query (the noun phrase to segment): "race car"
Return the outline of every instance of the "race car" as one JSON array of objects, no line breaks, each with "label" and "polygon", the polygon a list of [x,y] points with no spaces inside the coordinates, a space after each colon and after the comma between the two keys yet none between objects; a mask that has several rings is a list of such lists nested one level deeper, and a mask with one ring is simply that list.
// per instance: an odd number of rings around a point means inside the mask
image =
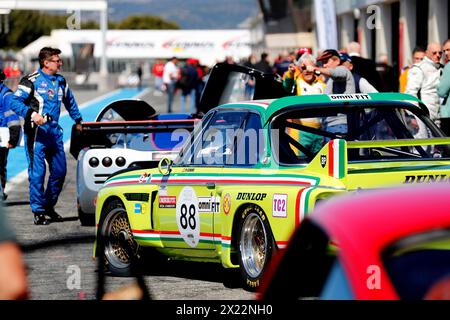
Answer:
[{"label": "race car", "polygon": [[[409,95],[390,93],[323,95],[300,96],[266,100],[256,100],[226,103],[209,111],[202,120],[201,130],[197,130],[174,162],[164,158],[156,169],[136,170],[114,176],[108,179],[98,194],[96,210],[97,236],[105,246],[104,254],[109,270],[114,274],[123,275],[130,274],[142,249],[151,248],[175,259],[221,263],[225,268],[239,268],[244,288],[254,290],[260,286],[263,273],[274,252],[285,247],[295,228],[317,204],[341,193],[385,187],[389,185],[447,181],[450,177],[450,141],[429,118],[426,106],[418,99]],[[419,126],[426,127],[426,139],[418,139]]]},{"label": "race car", "polygon": [[71,152],[77,161],[77,203],[79,219],[82,225],[94,225],[95,204],[98,191],[108,177],[119,171],[125,171],[129,168],[156,168],[160,159],[166,157],[172,160],[176,157],[183,143],[193,129],[196,120],[187,114],[157,114],[153,107],[141,100],[120,100],[107,105],[98,115],[95,122],[83,122],[81,133],[72,128]]},{"label": "race car", "polygon": [[314,212],[302,222],[290,241],[287,249],[279,257],[275,257],[264,278],[264,284],[259,295],[259,299],[289,301],[314,297],[327,300],[404,300],[437,299],[448,300],[450,292],[450,217],[448,207],[448,201],[450,190],[447,183],[431,185],[427,184],[366,191],[331,199],[326,203],[318,205]]}]

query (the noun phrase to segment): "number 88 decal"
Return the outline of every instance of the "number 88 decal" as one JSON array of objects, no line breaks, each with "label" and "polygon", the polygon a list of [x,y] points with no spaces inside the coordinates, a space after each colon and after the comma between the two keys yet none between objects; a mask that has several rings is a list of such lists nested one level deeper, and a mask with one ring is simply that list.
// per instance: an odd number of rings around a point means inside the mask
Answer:
[{"label": "number 88 decal", "polygon": [[183,229],[187,229],[189,225],[189,229],[195,230],[196,224],[195,216],[196,210],[195,206],[192,203],[189,207],[189,217],[187,217],[188,210],[186,204],[182,204],[181,209],[180,224]]},{"label": "number 88 decal", "polygon": [[198,199],[196,195],[195,190],[191,187],[184,187],[180,193],[177,200],[176,211],[176,217],[178,229],[183,239],[189,246],[194,248],[198,245],[200,236],[200,225],[198,209]]}]

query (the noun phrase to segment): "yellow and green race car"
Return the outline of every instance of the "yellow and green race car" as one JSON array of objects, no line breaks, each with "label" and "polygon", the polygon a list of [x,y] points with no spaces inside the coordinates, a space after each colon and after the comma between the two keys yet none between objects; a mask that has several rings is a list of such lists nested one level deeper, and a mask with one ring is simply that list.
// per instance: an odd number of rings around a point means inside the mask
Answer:
[{"label": "yellow and green race car", "polygon": [[429,119],[426,107],[417,99],[409,95],[389,93],[343,95],[318,95],[227,103],[209,111],[175,161],[163,159],[158,168],[130,171],[115,175],[108,179],[98,194],[96,210],[97,238],[101,237],[107,266],[113,274],[128,275],[143,248],[153,248],[171,258],[203,262],[217,262],[228,268],[239,268],[245,288],[252,290],[260,285],[262,274],[274,252],[285,247],[294,229],[318,203],[338,194],[407,183],[427,183],[448,181],[450,177],[450,138],[445,138],[439,128]]}]

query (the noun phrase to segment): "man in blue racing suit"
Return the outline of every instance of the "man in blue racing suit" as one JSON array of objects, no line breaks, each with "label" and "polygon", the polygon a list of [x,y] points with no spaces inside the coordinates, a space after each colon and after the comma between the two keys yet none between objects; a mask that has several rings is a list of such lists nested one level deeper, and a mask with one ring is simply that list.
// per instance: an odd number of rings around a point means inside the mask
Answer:
[{"label": "man in blue racing suit", "polygon": [[[5,128],[9,134],[9,138],[8,141],[0,141],[0,184],[1,186],[0,199],[6,200],[7,196],[5,189],[7,178],[7,161],[9,149],[14,148],[19,143],[20,135],[20,119],[10,108],[10,103],[14,93],[4,84],[5,76],[4,72],[0,69],[0,128]],[[2,139],[7,138],[2,135]]]},{"label": "man in blue racing suit", "polygon": [[[77,124],[77,129],[81,130],[82,117],[79,111],[76,101],[63,76],[57,74],[63,64],[59,56],[61,50],[48,47],[40,49],[39,58],[40,68],[35,72],[22,78],[11,102],[11,109],[25,119],[24,128],[28,169],[31,209],[34,215],[34,223],[38,225],[48,225],[50,221],[61,221],[62,217],[55,212],[54,208],[64,183],[66,172],[66,161],[64,149],[63,131],[58,123],[61,110],[61,102],[64,104],[70,116]],[[44,182],[46,170],[45,160],[48,162],[50,172],[47,187],[44,192]],[[49,221],[46,216],[50,217]]]}]

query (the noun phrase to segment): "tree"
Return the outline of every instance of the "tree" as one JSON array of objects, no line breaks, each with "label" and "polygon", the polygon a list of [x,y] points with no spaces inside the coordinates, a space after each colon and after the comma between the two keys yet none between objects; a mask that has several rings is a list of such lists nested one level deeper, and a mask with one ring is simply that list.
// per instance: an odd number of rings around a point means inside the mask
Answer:
[{"label": "tree", "polygon": [[117,24],[116,29],[127,29],[131,30],[142,29],[181,29],[176,23],[167,21],[159,17],[155,16],[137,15],[133,15],[135,16],[130,16],[126,18]]},{"label": "tree", "polygon": [[[66,29],[69,15],[53,15],[35,11],[22,11],[13,10],[9,16],[9,33],[0,33],[0,48],[5,49],[17,49],[22,48],[44,35],[50,35],[51,31],[55,29]],[[137,16],[131,16],[119,22],[108,22],[108,29],[180,29],[176,23],[166,21],[159,17],[139,15]],[[95,21],[87,21],[81,23],[81,29],[99,29],[99,24]]]}]

